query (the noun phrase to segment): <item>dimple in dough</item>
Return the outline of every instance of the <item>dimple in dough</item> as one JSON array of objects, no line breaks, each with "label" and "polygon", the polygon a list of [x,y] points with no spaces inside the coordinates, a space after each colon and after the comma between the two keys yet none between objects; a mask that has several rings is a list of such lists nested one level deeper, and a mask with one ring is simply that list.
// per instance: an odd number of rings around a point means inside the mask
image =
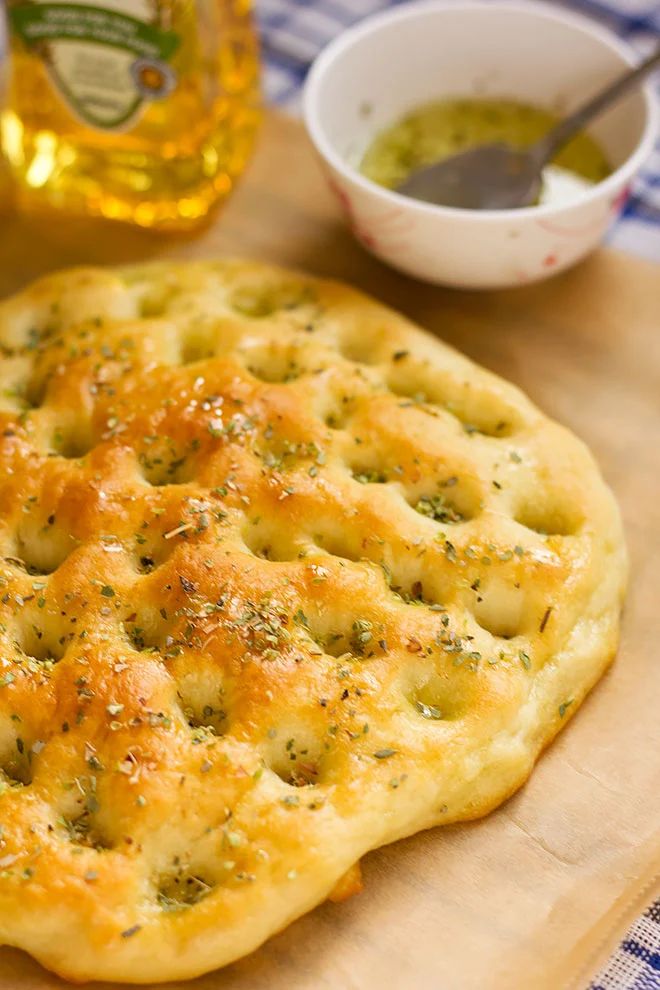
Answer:
[{"label": "dimple in dough", "polygon": [[626,567],[618,509],[583,443],[539,412],[520,392],[375,302],[347,287],[252,262],[219,261],[65,272],[41,280],[0,305],[0,937],[67,978],[144,982],[191,977],[235,960],[327,897],[341,877],[368,850],[426,827],[483,816],[523,783],[540,751],[575,711],[614,655]]}]

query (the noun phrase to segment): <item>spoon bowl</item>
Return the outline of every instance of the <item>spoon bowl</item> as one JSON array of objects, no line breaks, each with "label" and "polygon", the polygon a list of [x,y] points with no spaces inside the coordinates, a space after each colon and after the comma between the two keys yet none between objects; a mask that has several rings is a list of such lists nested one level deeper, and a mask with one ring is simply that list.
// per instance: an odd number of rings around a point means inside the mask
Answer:
[{"label": "spoon bowl", "polygon": [[541,177],[537,161],[528,152],[513,149],[504,143],[494,143],[473,148],[421,169],[415,170],[396,190],[403,195],[428,202],[462,209],[497,210],[510,209],[533,204],[538,198],[541,186]]}]

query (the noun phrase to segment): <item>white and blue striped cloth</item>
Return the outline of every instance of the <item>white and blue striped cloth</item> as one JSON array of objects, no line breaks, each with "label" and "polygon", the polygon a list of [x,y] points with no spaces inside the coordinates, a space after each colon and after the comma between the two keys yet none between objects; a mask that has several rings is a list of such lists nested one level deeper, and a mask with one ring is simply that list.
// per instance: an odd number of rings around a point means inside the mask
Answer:
[{"label": "white and blue striped cloth", "polygon": [[[299,107],[301,87],[311,61],[322,47],[346,27],[377,11],[406,0],[255,0],[260,25],[265,66],[264,74],[266,98],[295,112]],[[634,182],[632,192],[621,217],[611,230],[609,237],[610,244],[619,249],[660,261],[660,141],[641,174]],[[562,4],[585,13],[602,22],[623,37],[643,55],[649,53],[660,37],[660,0],[559,0]],[[656,76],[657,89],[660,99],[660,76]]]},{"label": "white and blue striped cloth", "polygon": [[[343,29],[369,15],[403,0],[256,0],[265,65],[264,76],[266,98],[295,112],[299,109],[301,88],[309,66],[319,50]],[[587,990],[660,990],[660,899],[632,924],[615,952]],[[660,140],[653,154],[633,186],[632,193],[622,215],[609,234],[610,243],[617,248],[660,261]],[[644,55],[651,52],[660,35],[660,0],[560,0],[563,4],[587,14],[607,25]],[[656,78],[656,87],[660,99],[660,77]]]},{"label": "white and blue striped cloth", "polygon": [[660,990],[660,899],[647,909],[632,925],[615,952],[589,986],[588,990]]}]

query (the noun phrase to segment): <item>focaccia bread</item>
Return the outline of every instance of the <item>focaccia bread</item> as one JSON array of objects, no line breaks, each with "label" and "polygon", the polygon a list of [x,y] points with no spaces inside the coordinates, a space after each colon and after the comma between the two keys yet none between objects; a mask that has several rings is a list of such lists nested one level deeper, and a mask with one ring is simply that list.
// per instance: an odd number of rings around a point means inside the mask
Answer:
[{"label": "focaccia bread", "polygon": [[65,272],[41,280],[0,306],[0,941],[26,950],[65,978],[144,982],[193,976],[238,958],[327,897],[347,870],[368,850],[426,827],[482,816],[522,785],[540,751],[573,714],[614,655],[626,560],[618,511],[585,446],[537,410],[523,395],[396,314],[348,288],[256,263],[221,261]]}]

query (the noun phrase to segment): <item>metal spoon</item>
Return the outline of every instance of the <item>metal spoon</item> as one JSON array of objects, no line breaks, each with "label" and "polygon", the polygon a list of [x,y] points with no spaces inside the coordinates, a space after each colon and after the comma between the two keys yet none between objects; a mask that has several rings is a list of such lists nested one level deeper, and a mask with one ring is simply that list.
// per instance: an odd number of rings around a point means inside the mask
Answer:
[{"label": "metal spoon", "polygon": [[610,106],[660,64],[660,49],[634,69],[625,73],[553,128],[536,143],[525,149],[515,149],[503,143],[488,144],[469,149],[426,167],[414,171],[396,190],[401,194],[436,204],[469,209],[507,209],[527,206],[536,202],[541,186],[541,174],[544,167],[564,145],[592,119]]}]

